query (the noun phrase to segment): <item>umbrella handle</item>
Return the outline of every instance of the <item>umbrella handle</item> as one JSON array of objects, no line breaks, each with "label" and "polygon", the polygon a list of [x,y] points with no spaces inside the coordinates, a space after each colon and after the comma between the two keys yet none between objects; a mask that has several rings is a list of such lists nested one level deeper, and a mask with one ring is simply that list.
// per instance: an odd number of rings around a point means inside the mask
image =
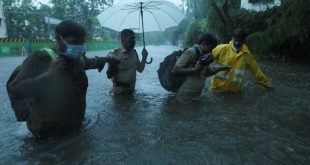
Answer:
[{"label": "umbrella handle", "polygon": [[151,64],[153,60],[153,58],[151,57],[149,62],[146,61],[145,63],[147,64]]}]

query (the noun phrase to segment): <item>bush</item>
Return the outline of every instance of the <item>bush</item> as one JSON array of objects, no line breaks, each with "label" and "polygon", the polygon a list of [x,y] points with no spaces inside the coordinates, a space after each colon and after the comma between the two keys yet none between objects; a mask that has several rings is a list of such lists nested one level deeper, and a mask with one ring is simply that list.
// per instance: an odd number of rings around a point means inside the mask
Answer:
[{"label": "bush", "polygon": [[309,8],[310,4],[310,0],[301,0],[297,1],[293,0],[288,0],[281,6],[280,6],[279,10],[275,15],[268,19],[270,23],[268,29],[264,32],[273,39],[270,45],[270,49],[274,53],[279,54],[286,59],[290,59],[294,60],[310,62],[310,57],[309,48],[310,44],[309,40],[310,34],[310,22],[307,21],[310,14],[310,10]]},{"label": "bush", "polygon": [[[261,12],[264,17],[267,20],[263,23],[251,25],[250,23],[246,26],[251,32],[260,31],[260,33],[251,34],[248,38],[252,52],[259,54],[262,57],[266,57],[281,58],[284,60],[310,62],[310,55],[309,50],[310,44],[309,40],[310,32],[309,33],[310,26],[310,22],[304,20],[307,20],[310,13],[309,7],[310,3],[308,0],[304,0],[296,1],[292,0],[288,0],[279,7],[268,10],[265,12]],[[258,21],[253,23],[260,23],[259,19],[255,19]]]},{"label": "bush", "polygon": [[194,45],[193,44],[198,42],[200,33],[201,33],[199,26],[199,22],[198,20],[194,20],[189,26],[185,34],[184,46],[185,45],[187,47]]},{"label": "bush", "polygon": [[310,52],[309,50],[310,44],[309,40],[310,36],[310,21],[308,21],[310,13],[310,0],[285,0],[282,5],[268,9],[264,11],[251,11],[243,9],[237,9],[232,7],[228,10],[225,10],[225,18],[228,21],[223,21],[217,11],[212,7],[208,10],[207,17],[195,20],[189,25],[185,35],[185,44],[189,46],[196,42],[201,33],[208,32],[216,36],[220,43],[227,43],[231,38],[232,30],[238,27],[242,28],[251,35],[248,36],[248,43],[252,52],[265,58],[281,58],[289,60],[294,60],[310,62]]}]

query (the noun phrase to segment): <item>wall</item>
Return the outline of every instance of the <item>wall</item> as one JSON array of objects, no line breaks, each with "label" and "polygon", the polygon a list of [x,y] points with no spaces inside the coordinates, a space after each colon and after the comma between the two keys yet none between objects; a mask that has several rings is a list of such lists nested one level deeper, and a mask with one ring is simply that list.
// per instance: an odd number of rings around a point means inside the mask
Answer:
[{"label": "wall", "polygon": [[278,6],[281,5],[281,0],[273,0],[273,2],[271,3],[250,3],[249,0],[241,0],[241,8],[247,9],[249,10],[262,11],[268,8],[268,7],[270,8],[274,6]]},{"label": "wall", "polygon": [[[41,48],[47,47],[51,47],[55,44],[50,40],[40,39],[29,40],[23,39],[18,39],[0,38],[0,56],[22,55],[28,55],[35,51],[42,49]],[[119,47],[120,46],[119,41],[115,40],[112,40],[108,41],[88,41],[85,43],[85,47],[87,51],[107,50]]]}]

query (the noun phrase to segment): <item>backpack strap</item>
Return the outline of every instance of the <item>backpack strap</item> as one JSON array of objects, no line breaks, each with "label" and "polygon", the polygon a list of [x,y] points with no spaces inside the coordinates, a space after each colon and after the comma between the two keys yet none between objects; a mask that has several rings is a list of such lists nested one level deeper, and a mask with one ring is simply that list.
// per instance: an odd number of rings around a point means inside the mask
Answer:
[{"label": "backpack strap", "polygon": [[194,45],[193,48],[194,48],[196,53],[198,56],[199,57],[201,57],[201,52],[200,54],[199,46],[198,45]]},{"label": "backpack strap", "polygon": [[49,48],[43,48],[39,50],[44,51],[46,51],[48,54],[52,59],[53,60],[55,60],[57,56],[56,52],[53,50]]},{"label": "backpack strap", "polygon": [[197,55],[197,57],[195,61],[197,61],[195,63],[200,59],[202,55],[199,49],[199,46],[195,44],[193,47],[195,51],[195,52]]},{"label": "backpack strap", "polygon": [[[57,54],[53,49],[47,48],[43,48],[39,50],[44,51],[46,51],[52,59],[53,60],[55,60],[57,58]],[[85,62],[86,58],[83,54],[80,58],[80,62],[81,61],[84,66],[85,64]]]},{"label": "backpack strap", "polygon": [[86,58],[86,57],[87,56],[83,55],[81,57],[80,55],[80,60],[83,66],[87,65],[85,64]]}]

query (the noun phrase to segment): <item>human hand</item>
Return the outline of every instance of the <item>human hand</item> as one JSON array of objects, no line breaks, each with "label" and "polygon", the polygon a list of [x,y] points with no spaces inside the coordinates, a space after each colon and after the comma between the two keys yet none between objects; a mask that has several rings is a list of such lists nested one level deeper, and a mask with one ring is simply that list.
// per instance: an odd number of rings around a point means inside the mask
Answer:
[{"label": "human hand", "polygon": [[148,55],[148,51],[144,48],[143,47],[142,54],[142,59],[145,59],[146,60]]},{"label": "human hand", "polygon": [[261,84],[259,84],[259,87],[264,90],[268,92],[273,91],[274,90],[273,86],[269,85],[271,86],[264,86]]},{"label": "human hand", "polygon": [[216,72],[223,71],[228,71],[232,68],[228,65],[224,66],[226,67],[218,67],[216,70]]},{"label": "human hand", "polygon": [[202,68],[201,61],[197,61],[195,67],[194,68],[194,72],[200,71]]},{"label": "human hand", "polygon": [[268,91],[272,91],[275,90],[273,86],[270,86],[266,88]]},{"label": "human hand", "polygon": [[230,65],[226,65],[224,68],[224,70],[225,70],[229,71],[231,68],[231,66]]},{"label": "human hand", "polygon": [[52,61],[49,67],[48,72],[48,73],[52,75],[59,72],[61,70],[65,70],[66,68],[66,60],[63,58],[65,57],[59,56],[54,60]]},{"label": "human hand", "polygon": [[201,64],[207,66],[209,66],[214,60],[214,58],[211,53],[207,53],[203,55],[202,55],[199,60],[200,62],[201,60]]}]

